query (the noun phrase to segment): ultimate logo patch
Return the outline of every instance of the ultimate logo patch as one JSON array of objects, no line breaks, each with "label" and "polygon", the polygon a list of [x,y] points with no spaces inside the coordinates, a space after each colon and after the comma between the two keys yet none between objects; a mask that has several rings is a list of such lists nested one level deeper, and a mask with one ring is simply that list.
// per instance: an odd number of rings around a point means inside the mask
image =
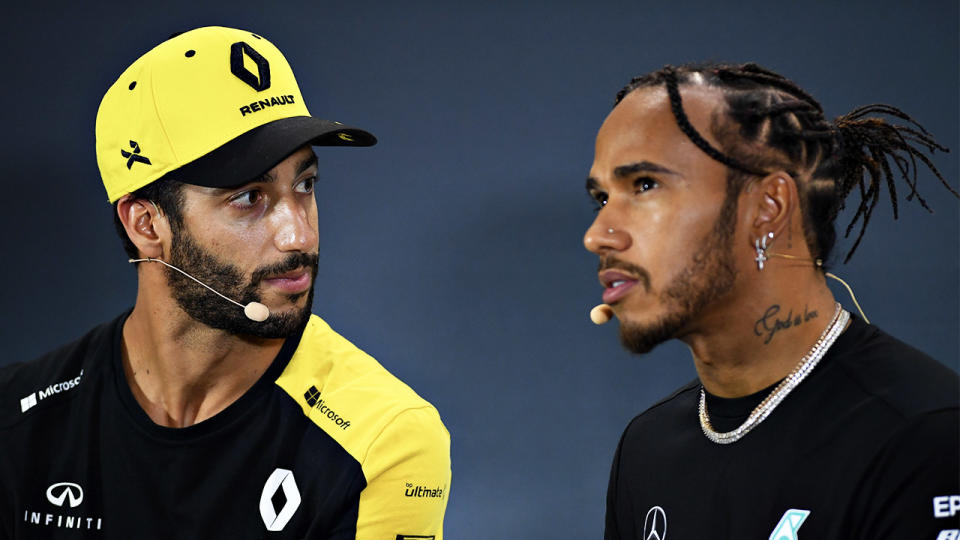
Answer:
[{"label": "ultimate logo patch", "polygon": [[443,488],[438,486],[437,487],[423,486],[416,486],[411,483],[405,483],[405,497],[424,498],[443,498]]}]

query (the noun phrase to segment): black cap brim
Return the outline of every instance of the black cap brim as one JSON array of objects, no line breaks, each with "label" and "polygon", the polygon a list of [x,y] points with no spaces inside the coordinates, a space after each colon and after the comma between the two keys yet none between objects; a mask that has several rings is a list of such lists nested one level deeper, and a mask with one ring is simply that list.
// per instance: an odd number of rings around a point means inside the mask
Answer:
[{"label": "black cap brim", "polygon": [[253,129],[237,137],[209,153],[165,175],[163,179],[169,178],[180,182],[207,187],[224,188],[239,186],[258,178],[292,153],[303,146],[372,146],[378,141],[371,133],[334,122],[306,116],[299,116],[276,120]]}]

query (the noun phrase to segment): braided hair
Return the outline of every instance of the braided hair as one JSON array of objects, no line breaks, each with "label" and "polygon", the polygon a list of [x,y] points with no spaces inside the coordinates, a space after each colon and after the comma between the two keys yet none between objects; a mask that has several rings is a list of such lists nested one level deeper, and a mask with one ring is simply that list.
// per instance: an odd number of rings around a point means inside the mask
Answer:
[{"label": "braided hair", "polygon": [[[672,112],[681,131],[708,156],[728,167],[728,192],[739,192],[750,178],[781,169],[797,179],[802,202],[805,237],[812,256],[825,262],[836,242],[834,223],[848,196],[855,190],[859,192],[860,201],[855,214],[845,231],[847,237],[860,224],[858,235],[843,262],[848,261],[858,247],[885,185],[888,192],[895,220],[898,215],[897,177],[903,178],[909,190],[905,200],[916,199],[924,209],[933,212],[917,191],[918,161],[926,166],[954,196],[960,197],[924,152],[948,151],[911,117],[897,108],[883,104],[873,104],[858,108],[830,122],[825,119],[822,107],[813,97],[789,79],[753,63],[737,65],[710,63],[664,68],[635,78],[617,93],[615,105],[635,89],[665,85]],[[727,109],[714,117],[710,132],[723,148],[715,148],[693,127],[684,111],[679,86],[698,83],[723,91]],[[904,125],[892,123],[876,115],[882,115],[902,121]]]}]

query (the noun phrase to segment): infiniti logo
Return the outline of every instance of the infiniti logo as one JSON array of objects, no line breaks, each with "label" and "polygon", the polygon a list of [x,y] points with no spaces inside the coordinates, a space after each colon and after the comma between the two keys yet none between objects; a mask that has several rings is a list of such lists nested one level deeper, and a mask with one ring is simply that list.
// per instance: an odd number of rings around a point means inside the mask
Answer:
[{"label": "infiniti logo", "polygon": [[69,497],[69,506],[72,508],[79,506],[83,501],[83,490],[78,484],[66,482],[61,482],[51,485],[46,492],[46,496],[49,502],[57,506],[63,506],[66,499]]},{"label": "infiniti logo", "polygon": [[[23,508],[23,522],[32,526],[71,529],[81,529],[91,531],[98,531],[103,530],[103,516],[85,514],[78,515],[79,510],[69,510],[80,506],[84,501],[84,490],[80,485],[70,482],[60,482],[50,485],[46,490],[46,497],[49,503],[57,507],[63,507],[59,511],[48,508],[39,511],[28,508]],[[87,509],[92,508],[88,502]],[[95,500],[93,506],[97,506]]]},{"label": "infiniti logo", "polygon": [[648,510],[645,518],[643,540],[666,540],[667,524],[665,511],[659,506],[654,506]]}]

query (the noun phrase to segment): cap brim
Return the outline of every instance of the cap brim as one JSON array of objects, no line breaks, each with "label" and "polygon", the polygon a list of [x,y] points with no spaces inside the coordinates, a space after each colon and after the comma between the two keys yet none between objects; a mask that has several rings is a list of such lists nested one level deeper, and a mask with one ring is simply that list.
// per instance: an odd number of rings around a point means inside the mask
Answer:
[{"label": "cap brim", "polygon": [[163,176],[184,183],[208,187],[224,188],[237,186],[250,182],[269,170],[299,148],[307,145],[316,146],[372,146],[378,141],[371,133],[334,122],[306,116],[300,116],[276,120],[253,129],[237,137],[213,151]]}]

